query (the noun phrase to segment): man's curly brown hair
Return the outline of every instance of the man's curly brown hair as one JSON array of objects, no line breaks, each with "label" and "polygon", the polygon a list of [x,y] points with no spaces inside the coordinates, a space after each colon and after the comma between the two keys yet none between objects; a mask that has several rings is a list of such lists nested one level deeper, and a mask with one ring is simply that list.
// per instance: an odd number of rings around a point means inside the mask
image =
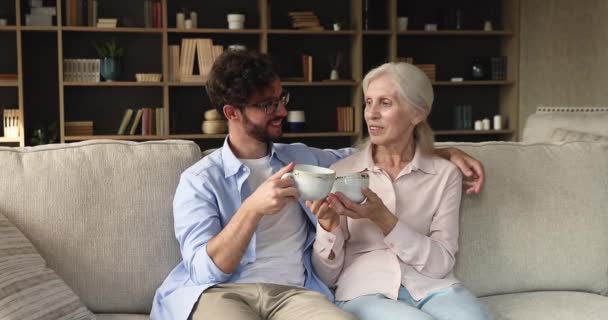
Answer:
[{"label": "man's curly brown hair", "polygon": [[221,114],[223,114],[223,106],[229,104],[240,104],[245,103],[254,95],[270,87],[271,83],[278,78],[276,67],[268,55],[258,52],[246,50],[227,50],[214,63],[208,77],[206,88],[212,106]]}]

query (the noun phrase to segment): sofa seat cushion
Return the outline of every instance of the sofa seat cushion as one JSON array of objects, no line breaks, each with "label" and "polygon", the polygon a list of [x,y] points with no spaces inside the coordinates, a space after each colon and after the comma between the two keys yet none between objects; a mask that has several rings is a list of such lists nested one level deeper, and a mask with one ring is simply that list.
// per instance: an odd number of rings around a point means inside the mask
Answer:
[{"label": "sofa seat cushion", "polygon": [[54,271],[46,267],[46,262],[38,253],[32,244],[4,215],[0,212],[0,319],[4,320],[21,319],[54,319],[77,320],[91,320],[96,318],[80,301],[78,297]]},{"label": "sofa seat cushion", "polygon": [[558,128],[553,131],[551,138],[551,142],[563,142],[576,141],[599,142],[608,142],[608,136],[603,136],[581,131],[570,130],[562,128]]},{"label": "sofa seat cushion", "polygon": [[482,301],[489,306],[495,316],[495,320],[570,320],[574,319],[587,320],[605,320],[608,316],[608,297],[590,293],[563,291],[542,291],[538,292],[534,292],[498,295],[481,298]]},{"label": "sofa seat cushion", "polygon": [[111,313],[107,313],[105,314],[97,314],[97,320],[147,320],[149,319],[149,315],[139,314],[127,314]]}]

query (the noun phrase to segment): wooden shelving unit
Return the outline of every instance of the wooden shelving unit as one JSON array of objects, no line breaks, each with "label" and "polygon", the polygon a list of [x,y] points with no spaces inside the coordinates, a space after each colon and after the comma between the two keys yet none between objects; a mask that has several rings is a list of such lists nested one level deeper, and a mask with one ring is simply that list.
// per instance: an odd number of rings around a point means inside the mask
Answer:
[{"label": "wooden shelving unit", "polygon": [[[364,30],[363,0],[338,0],[334,2],[307,3],[303,1],[275,2],[260,0],[248,2],[243,9],[247,14],[245,29],[228,30],[224,15],[233,6],[243,6],[243,2],[231,4],[231,0],[220,2],[216,6],[184,0],[161,0],[162,28],[139,28],[141,17],[133,16],[129,27],[103,28],[64,25],[65,0],[49,0],[56,3],[58,26],[46,27],[24,26],[25,2],[20,0],[14,0],[15,17],[8,20],[12,25],[0,27],[0,35],[15,36],[19,81],[0,82],[2,90],[16,89],[23,121],[22,132],[29,132],[32,115],[47,114],[59,123],[60,143],[94,139],[145,140],[172,139],[189,139],[203,142],[207,146],[219,146],[226,135],[201,134],[200,124],[203,113],[209,106],[203,82],[174,82],[169,77],[169,46],[179,44],[183,38],[212,38],[215,43],[226,47],[231,44],[243,44],[271,55],[279,65],[284,87],[293,92],[289,108],[304,108],[310,123],[305,133],[284,133],[286,139],[306,139],[306,143],[314,145],[316,141],[333,141],[338,146],[348,146],[365,134],[363,115],[361,82],[365,73],[372,67],[411,54],[415,64],[438,63],[437,80],[433,81],[436,97],[433,112],[437,117],[431,119],[437,137],[486,137],[490,139],[514,140],[518,131],[519,6],[521,0],[501,0],[492,10],[497,13],[496,31],[483,31],[472,28],[457,30],[421,31],[422,17],[428,16],[425,5],[405,0],[386,0],[374,2],[379,6],[384,26],[369,30]],[[63,59],[96,58],[90,42],[108,40],[116,37],[127,53],[123,62],[123,76],[120,81],[92,83],[63,81]],[[507,80],[472,81],[465,76],[462,82],[449,82],[450,76],[457,76],[464,57],[475,55],[475,49],[486,55],[505,55],[508,61]],[[164,127],[169,134],[147,136],[114,134],[126,108],[138,108],[143,106],[162,107],[165,115]],[[508,119],[508,127],[504,130],[479,131],[450,129],[451,113],[446,101],[465,105],[470,96],[480,118],[497,113]],[[287,11],[310,10],[318,14],[327,30],[315,31],[289,29],[285,18]],[[24,55],[38,54],[31,44],[41,39],[56,44],[56,48],[41,47],[39,55],[56,56],[57,66],[50,66],[51,73],[23,68]],[[335,115],[331,108],[349,105],[355,109],[355,132],[335,132]],[[39,76],[46,77],[42,100],[53,102],[48,106],[24,105],[24,95],[38,95],[38,89],[31,84],[23,86],[24,70],[26,79]],[[184,6],[190,6],[199,13],[198,29],[176,29],[175,14]],[[95,136],[68,136],[65,132],[65,121],[95,121]],[[300,76],[301,53],[313,54],[314,59],[313,82],[289,80]],[[329,70],[327,55],[341,50],[344,59],[340,71],[341,80],[327,81]],[[151,83],[134,82],[134,73],[162,73],[162,81]],[[104,4],[105,16],[125,18],[113,11],[124,5],[122,0],[106,0]],[[410,30],[397,31],[397,20],[405,11],[410,17]],[[329,30],[330,18],[339,17],[347,22],[341,31]],[[26,134],[17,141],[0,137],[0,143],[26,144]],[[134,1],[128,3],[136,13],[141,3]],[[488,6],[483,0],[476,0],[479,7]],[[441,4],[428,5],[430,11]],[[24,38],[27,44],[24,54]]]}]

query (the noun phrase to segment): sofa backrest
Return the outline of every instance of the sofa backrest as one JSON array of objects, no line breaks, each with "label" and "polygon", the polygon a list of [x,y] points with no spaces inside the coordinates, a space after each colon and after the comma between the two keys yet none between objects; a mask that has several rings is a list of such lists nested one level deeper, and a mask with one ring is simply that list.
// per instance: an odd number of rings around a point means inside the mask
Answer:
[{"label": "sofa backrest", "polygon": [[149,313],[156,288],[180,259],[179,248],[173,233],[172,200],[181,172],[201,158],[200,148],[194,143],[187,141],[169,141],[140,143],[112,141],[94,141],[78,143],[27,148],[0,148],[0,209],[33,243],[52,269],[60,275],[93,312]]},{"label": "sofa backrest", "polygon": [[476,144],[454,144],[483,162],[487,176],[486,185],[479,195],[463,195],[460,223],[460,250],[457,257],[456,275],[477,294],[483,296],[504,293],[511,293],[544,290],[574,290],[608,295],[608,144],[577,142],[561,144],[529,144],[489,142]]},{"label": "sofa backrest", "polygon": [[564,129],[572,131],[588,133],[603,136],[608,136],[608,107],[586,107],[582,108],[572,107],[539,107],[536,112],[527,118],[525,126],[523,130],[522,141],[527,143],[548,142],[555,140],[553,136],[556,129]]}]

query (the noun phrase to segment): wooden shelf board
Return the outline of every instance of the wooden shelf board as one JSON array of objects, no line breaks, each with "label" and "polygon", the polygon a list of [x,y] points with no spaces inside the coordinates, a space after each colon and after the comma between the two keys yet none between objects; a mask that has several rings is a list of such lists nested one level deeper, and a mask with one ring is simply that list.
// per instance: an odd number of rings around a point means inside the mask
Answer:
[{"label": "wooden shelf board", "polygon": [[111,82],[64,82],[64,86],[69,87],[161,87],[165,84],[162,82],[138,82],[132,81],[134,82],[122,81],[113,81]]},{"label": "wooden shelf board", "polygon": [[473,136],[478,135],[504,135],[513,134],[513,130],[480,130],[482,131],[474,130],[438,130],[434,131],[435,135],[441,136],[450,135],[469,135]]},{"label": "wooden shelf board", "polygon": [[505,36],[512,35],[512,31],[493,31],[471,30],[442,30],[434,31],[414,30],[409,31],[401,31],[397,32],[398,35],[407,36]]},{"label": "wooden shelf board", "polygon": [[93,135],[91,136],[65,136],[64,139],[66,141],[72,141],[95,140],[107,139],[116,140],[131,140],[135,141],[152,140],[161,140],[168,139],[168,136],[150,135],[145,136],[139,135]]},{"label": "wooden shelf board", "polygon": [[391,35],[392,32],[389,30],[365,30],[361,33],[364,35]]},{"label": "wooden shelf board", "polygon": [[12,81],[6,81],[0,80],[0,87],[17,87],[19,86],[18,81],[14,80],[16,81],[10,80]]},{"label": "wooden shelf board", "polygon": [[168,31],[170,33],[197,33],[230,34],[261,34],[263,30],[259,29],[233,29],[213,28],[209,28],[187,29],[169,28]]},{"label": "wooden shelf board", "polygon": [[167,86],[174,87],[203,87],[207,84],[204,82],[171,82],[167,84],[169,85]]},{"label": "wooden shelf board", "polygon": [[15,138],[12,138],[0,136],[0,143],[18,143],[20,142],[20,138],[19,137]]},{"label": "wooden shelf board", "polygon": [[0,32],[5,32],[16,31],[17,29],[17,27],[15,26],[0,26]]},{"label": "wooden shelf board", "polygon": [[353,80],[329,80],[327,81],[314,81],[310,82],[300,81],[281,81],[281,85],[284,86],[352,86],[357,85],[357,82]]},{"label": "wooden shelf board", "polygon": [[118,33],[144,33],[161,34],[163,30],[162,28],[127,28],[123,27],[111,28],[104,28],[81,26],[64,26],[60,29],[63,31],[72,32],[95,32]]},{"label": "wooden shelf board", "polygon": [[353,35],[357,33],[353,30],[343,30],[339,31],[327,30],[308,30],[286,29],[272,29],[268,30],[268,34],[274,34],[297,35],[327,35],[331,36],[348,35]]},{"label": "wooden shelf board", "polygon": [[432,84],[436,86],[494,86],[509,85],[513,85],[515,81],[491,81],[493,80],[481,81],[472,80],[470,81],[455,82],[449,81],[433,81]]},{"label": "wooden shelf board", "polygon": [[34,31],[51,32],[55,32],[59,30],[60,29],[56,26],[20,26],[19,29],[23,31]]}]

